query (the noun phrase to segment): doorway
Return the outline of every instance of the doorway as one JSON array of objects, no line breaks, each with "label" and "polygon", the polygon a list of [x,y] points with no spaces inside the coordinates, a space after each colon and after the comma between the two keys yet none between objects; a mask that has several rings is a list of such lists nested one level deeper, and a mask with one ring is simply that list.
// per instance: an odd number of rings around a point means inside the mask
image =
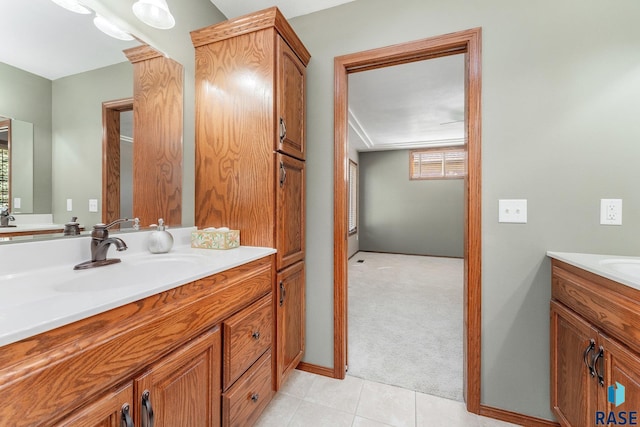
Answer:
[{"label": "doorway", "polygon": [[469,30],[383,48],[337,57],[334,63],[334,142],[335,146],[334,155],[334,310],[334,378],[345,378],[347,363],[347,296],[348,268],[347,264],[348,238],[348,153],[347,149],[348,127],[348,75],[357,72],[428,59],[457,54],[465,54],[465,135],[467,150],[467,173],[464,186],[465,212],[464,237],[464,289],[463,293],[464,331],[463,343],[464,373],[463,393],[468,412],[480,413],[480,404],[481,270],[481,216],[480,130],[481,28]]},{"label": "doorway", "polygon": [[103,102],[103,126],[102,203],[102,222],[108,224],[117,219],[125,217],[129,218],[133,217],[132,173],[133,159],[132,155],[133,115],[133,98]]}]

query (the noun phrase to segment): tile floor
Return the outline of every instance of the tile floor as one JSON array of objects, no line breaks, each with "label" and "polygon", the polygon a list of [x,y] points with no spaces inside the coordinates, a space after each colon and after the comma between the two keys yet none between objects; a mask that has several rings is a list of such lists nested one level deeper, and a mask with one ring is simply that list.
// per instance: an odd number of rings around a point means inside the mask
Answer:
[{"label": "tile floor", "polygon": [[255,426],[262,427],[408,427],[513,427],[513,424],[471,414],[466,411],[463,403],[392,386],[348,376],[343,380],[337,380],[301,371],[295,370],[287,382],[269,404]]}]

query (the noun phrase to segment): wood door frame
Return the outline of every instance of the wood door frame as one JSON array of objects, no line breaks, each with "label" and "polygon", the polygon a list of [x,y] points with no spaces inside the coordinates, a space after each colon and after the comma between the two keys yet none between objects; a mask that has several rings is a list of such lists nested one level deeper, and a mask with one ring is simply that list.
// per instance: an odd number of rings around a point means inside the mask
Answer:
[{"label": "wood door frame", "polygon": [[103,223],[109,223],[114,220],[120,218],[120,113],[127,111],[132,111],[134,102],[133,98],[127,98],[118,100],[102,102],[102,118],[103,126],[102,149],[102,219]]},{"label": "wood door frame", "polygon": [[347,352],[347,273],[348,227],[347,223],[348,193],[348,148],[347,144],[348,126],[348,75],[352,73],[456,54],[465,53],[465,136],[467,141],[468,171],[465,181],[464,284],[464,385],[463,391],[468,412],[480,413],[481,327],[481,122],[481,27],[415,41],[336,57],[334,61],[334,282],[334,360],[333,377],[343,379],[346,374]]}]

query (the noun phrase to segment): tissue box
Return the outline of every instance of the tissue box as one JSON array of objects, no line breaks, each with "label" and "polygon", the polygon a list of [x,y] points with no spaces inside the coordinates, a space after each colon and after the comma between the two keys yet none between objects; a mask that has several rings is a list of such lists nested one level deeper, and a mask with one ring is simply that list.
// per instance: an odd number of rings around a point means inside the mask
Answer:
[{"label": "tissue box", "polygon": [[210,231],[198,230],[191,233],[191,247],[195,248],[216,249],[228,249],[235,248],[240,246],[240,234],[239,230],[219,231]]}]

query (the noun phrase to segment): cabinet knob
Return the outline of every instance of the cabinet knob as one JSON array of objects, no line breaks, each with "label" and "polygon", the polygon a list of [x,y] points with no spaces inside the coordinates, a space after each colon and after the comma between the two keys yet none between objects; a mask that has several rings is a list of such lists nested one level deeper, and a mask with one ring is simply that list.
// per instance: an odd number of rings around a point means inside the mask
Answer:
[{"label": "cabinet knob", "polygon": [[254,402],[258,402],[259,398],[259,394],[257,393],[253,393],[251,396],[251,400]]},{"label": "cabinet knob", "polygon": [[255,340],[259,340],[260,336],[260,332],[259,331],[255,331],[252,335],[252,336]]}]

